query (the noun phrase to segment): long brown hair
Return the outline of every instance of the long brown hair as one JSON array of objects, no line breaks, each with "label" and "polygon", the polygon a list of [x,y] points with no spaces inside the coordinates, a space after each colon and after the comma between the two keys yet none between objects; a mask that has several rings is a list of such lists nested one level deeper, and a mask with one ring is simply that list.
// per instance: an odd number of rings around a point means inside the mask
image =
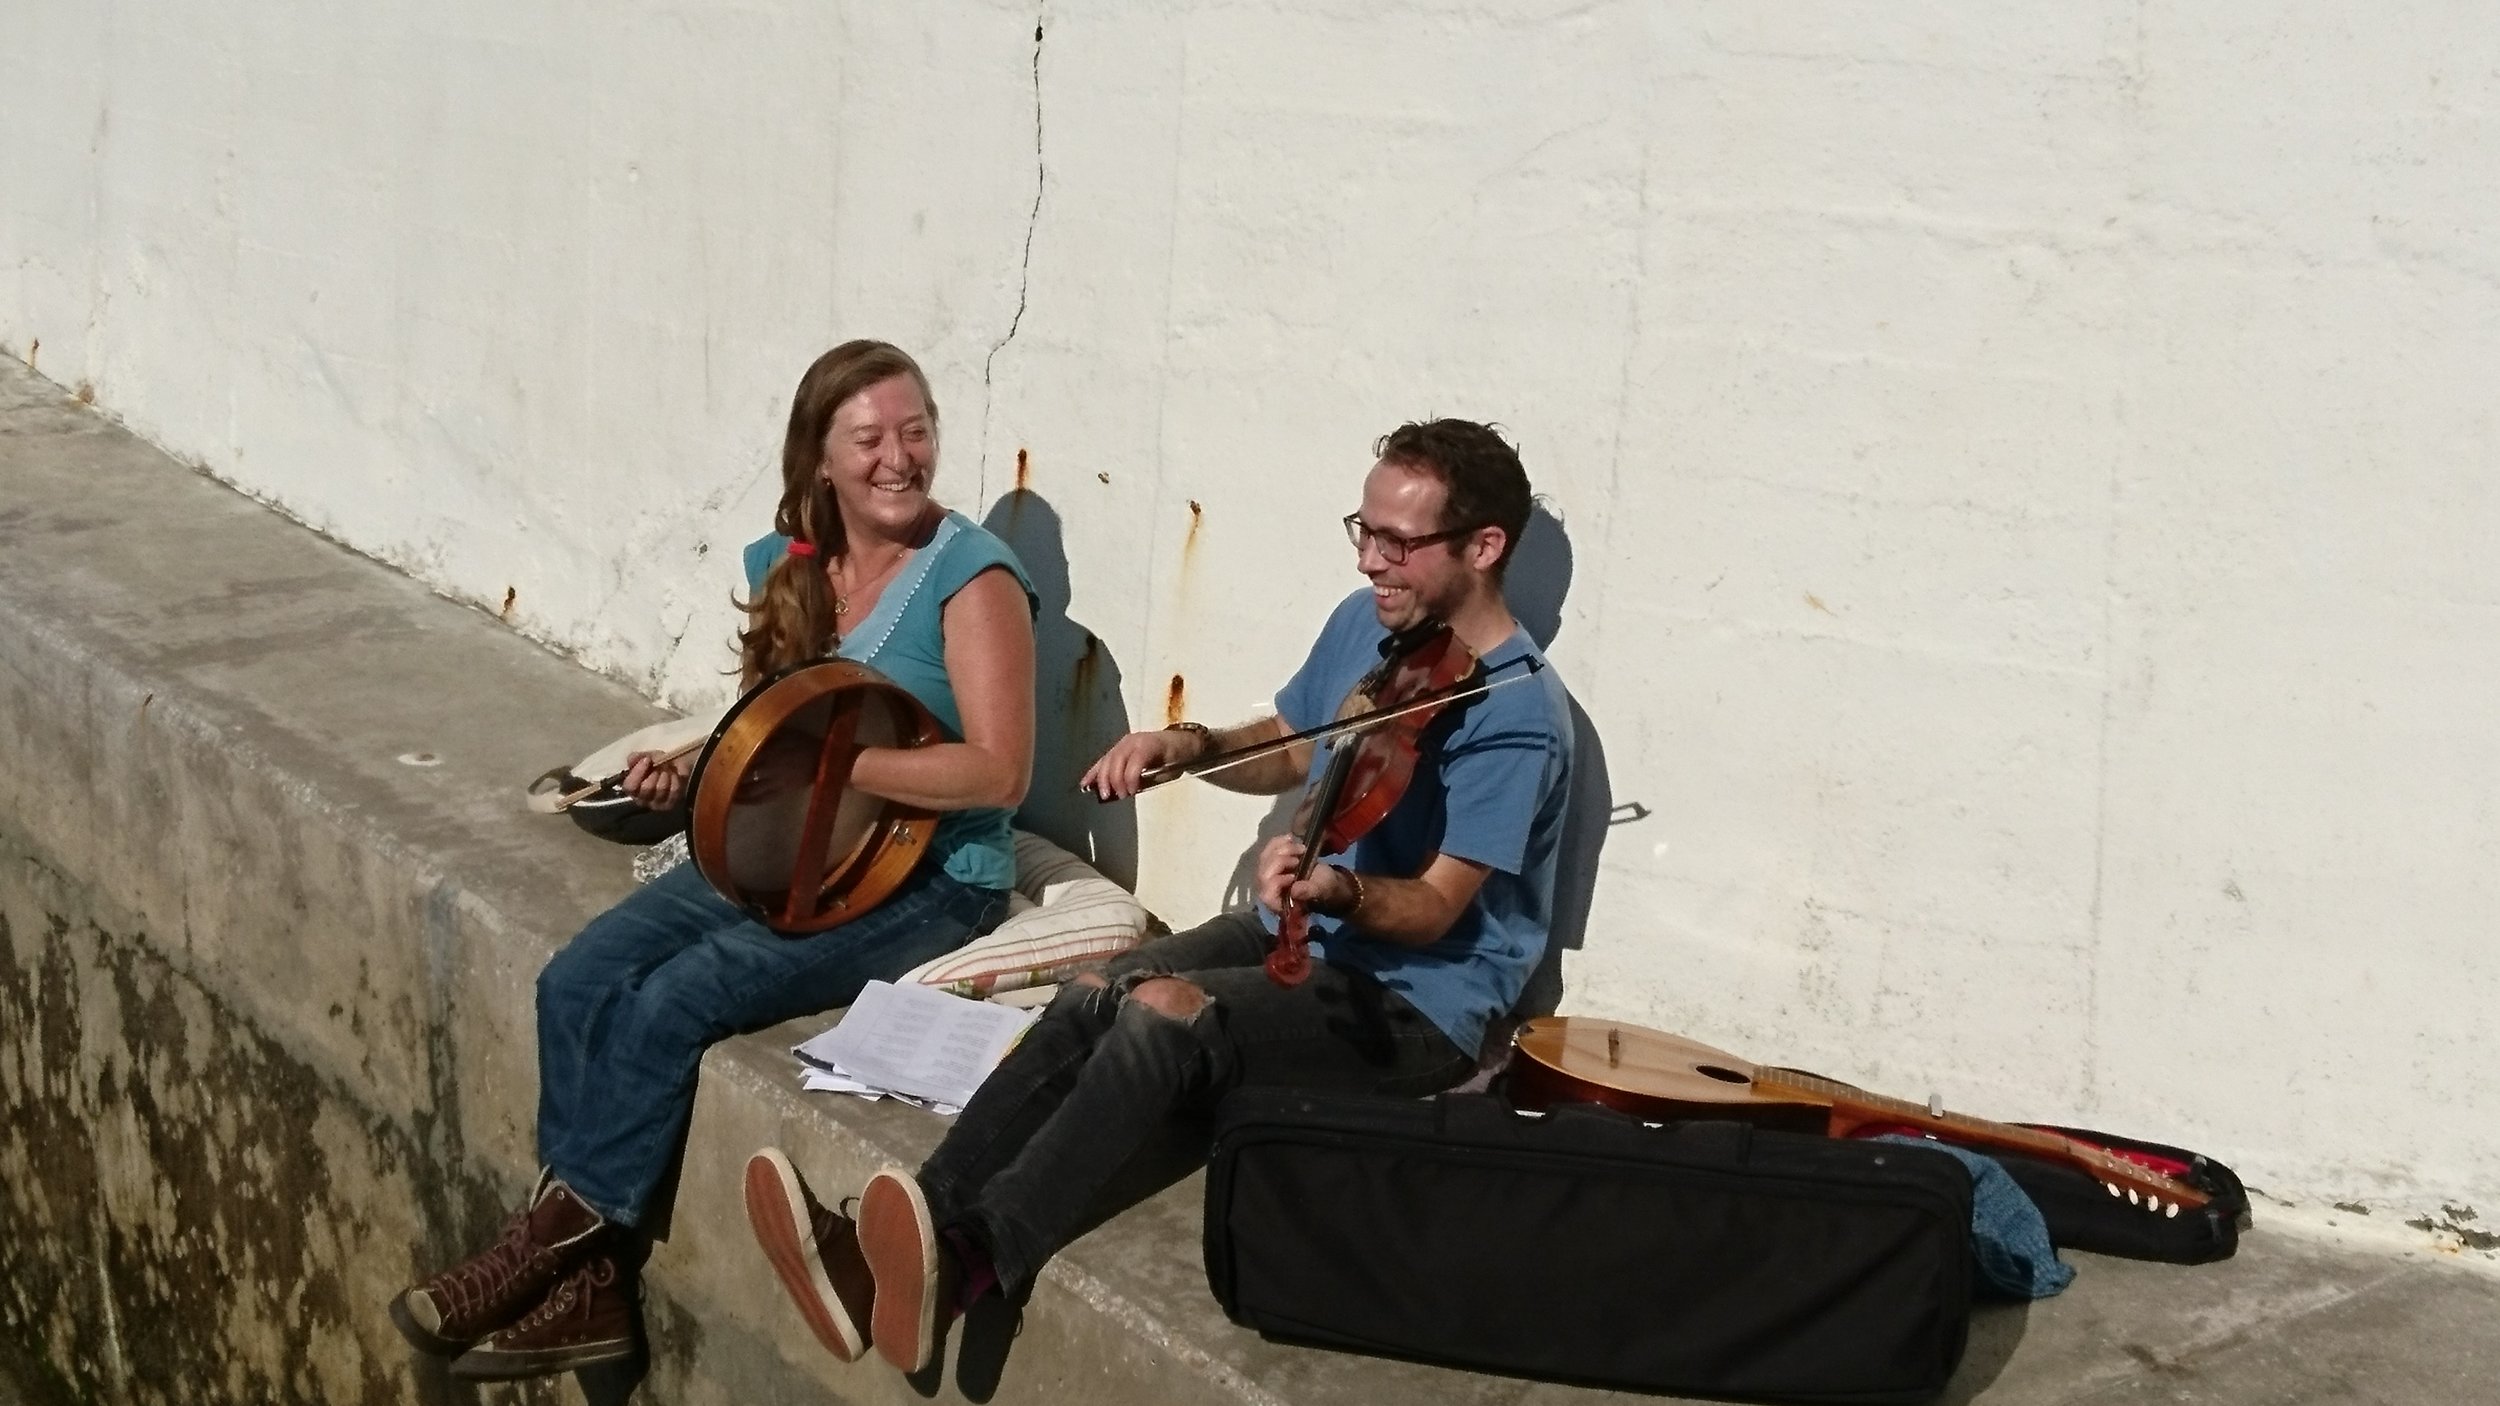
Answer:
[{"label": "long brown hair", "polygon": [[920,390],[934,431],[938,413],[924,373],[910,356],[890,343],[854,339],[819,356],[800,379],[793,400],[783,446],[783,490],[773,523],[778,533],[816,547],[816,557],[784,556],[770,567],[754,600],[736,602],[747,613],[748,625],[738,633],[742,687],[750,687],[772,673],[823,655],[834,638],[835,612],[825,566],[845,549],[845,532],[837,502],[820,475],[825,441],[838,408],[855,394],[894,376],[908,376]]}]

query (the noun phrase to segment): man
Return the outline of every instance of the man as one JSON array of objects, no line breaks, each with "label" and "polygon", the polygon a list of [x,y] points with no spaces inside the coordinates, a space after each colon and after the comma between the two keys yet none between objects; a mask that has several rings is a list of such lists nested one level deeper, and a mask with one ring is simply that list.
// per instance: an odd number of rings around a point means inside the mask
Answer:
[{"label": "man", "polygon": [[[889,1167],[862,1190],[857,1222],[821,1206],[780,1151],[765,1148],[749,1162],[746,1203],[760,1242],[821,1342],[847,1362],[870,1346],[906,1372],[928,1365],[939,1323],[993,1289],[1015,1297],[1078,1231],[1099,1190],[1169,1114],[1251,1084],[1425,1095],[1462,1083],[1476,1067],[1488,1024],[1513,1005],[1545,949],[1571,751],[1566,697],[1551,670],[1448,707],[1426,731],[1414,778],[1397,807],[1344,854],[1296,878],[1304,846],[1290,834],[1268,841],[1257,860],[1257,911],[1230,913],[1148,944],[1065,987],[916,1174]],[[1530,488],[1515,451],[1486,425],[1443,420],[1403,426],[1378,442],[1358,512],[1344,520],[1370,587],[1340,603],[1269,717],[1221,731],[1190,723],[1124,737],[1087,771],[1083,783],[1107,799],[1135,795],[1143,772],[1287,735],[1330,719],[1394,633],[1438,619],[1492,668],[1538,652],[1504,602],[1502,577],[1530,511]],[[1207,777],[1235,790],[1276,795],[1301,784],[1324,760],[1308,743]],[[1312,968],[1301,984],[1280,986],[1261,968],[1288,900],[1312,913]]]}]

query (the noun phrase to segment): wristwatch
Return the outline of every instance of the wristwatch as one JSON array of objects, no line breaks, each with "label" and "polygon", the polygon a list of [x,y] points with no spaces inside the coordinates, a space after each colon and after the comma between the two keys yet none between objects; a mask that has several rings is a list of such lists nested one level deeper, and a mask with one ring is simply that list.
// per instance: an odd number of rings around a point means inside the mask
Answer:
[{"label": "wristwatch", "polygon": [[1202,746],[1197,757],[1202,758],[1216,750],[1215,738],[1212,730],[1203,724],[1192,721],[1178,721],[1167,725],[1164,731],[1178,731],[1193,734]]}]

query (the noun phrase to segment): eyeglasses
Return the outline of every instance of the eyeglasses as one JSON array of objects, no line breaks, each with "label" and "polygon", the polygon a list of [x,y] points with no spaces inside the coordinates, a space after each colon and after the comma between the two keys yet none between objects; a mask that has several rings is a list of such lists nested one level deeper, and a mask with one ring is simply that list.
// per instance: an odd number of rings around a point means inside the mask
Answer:
[{"label": "eyeglasses", "polygon": [[1433,544],[1465,537],[1476,531],[1478,527],[1465,527],[1409,537],[1374,528],[1364,521],[1359,514],[1349,514],[1342,520],[1350,543],[1360,552],[1367,546],[1377,546],[1384,561],[1390,565],[1403,564],[1413,550]]}]

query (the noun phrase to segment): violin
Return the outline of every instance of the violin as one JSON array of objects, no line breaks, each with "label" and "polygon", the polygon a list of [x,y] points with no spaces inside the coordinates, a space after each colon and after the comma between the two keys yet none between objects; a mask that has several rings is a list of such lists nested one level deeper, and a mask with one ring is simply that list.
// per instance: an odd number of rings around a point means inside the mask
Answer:
[{"label": "violin", "polygon": [[[1422,735],[1445,706],[1532,676],[1545,666],[1534,655],[1526,653],[1487,668],[1444,622],[1432,620],[1393,635],[1382,643],[1383,661],[1354,686],[1331,722],[1188,762],[1150,768],[1140,776],[1139,793],[1188,776],[1202,776],[1270,756],[1305,742],[1327,741],[1332,751],[1327,769],[1306,788],[1292,826],[1306,849],[1294,879],[1304,880],[1322,856],[1344,851],[1394,809],[1411,781],[1421,751]],[[1308,913],[1290,901],[1265,969],[1279,985],[1295,986],[1308,976]],[[1098,802],[1109,803],[1111,795],[1088,791]],[[1495,680],[1490,675],[1515,668],[1522,670]]]},{"label": "violin", "polygon": [[[1444,623],[1436,619],[1392,636],[1383,646],[1384,661],[1356,683],[1339,709],[1338,721],[1370,720],[1372,725],[1331,738],[1328,764],[1305,790],[1291,827],[1305,848],[1293,879],[1305,880],[1324,855],[1342,853],[1386,817],[1407,792],[1422,752],[1422,735],[1465,684],[1479,675],[1479,657]],[[1288,896],[1264,971],[1279,986],[1296,986],[1308,977],[1309,911]]]}]

